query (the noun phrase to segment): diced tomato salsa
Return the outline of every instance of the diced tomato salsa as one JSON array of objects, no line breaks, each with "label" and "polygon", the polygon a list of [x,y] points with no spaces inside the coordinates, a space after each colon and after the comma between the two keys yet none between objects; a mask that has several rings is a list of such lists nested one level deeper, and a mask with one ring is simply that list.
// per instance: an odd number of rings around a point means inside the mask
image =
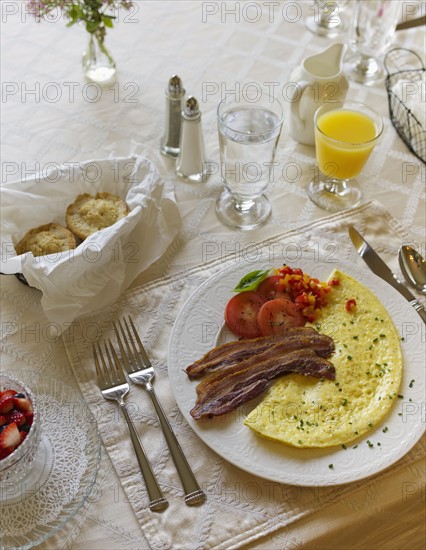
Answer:
[{"label": "diced tomato salsa", "polygon": [[338,280],[333,280],[329,283],[320,281],[319,279],[310,277],[299,268],[293,268],[289,266],[285,266],[274,270],[274,274],[280,277],[279,285],[281,289],[287,293],[290,299],[298,305],[306,319],[311,322],[315,320],[315,310],[325,306],[327,303],[327,294],[331,291],[332,287],[340,283]]},{"label": "diced tomato salsa", "polygon": [[345,307],[348,312],[355,310],[357,303],[356,305],[356,300],[353,298],[346,301]]}]

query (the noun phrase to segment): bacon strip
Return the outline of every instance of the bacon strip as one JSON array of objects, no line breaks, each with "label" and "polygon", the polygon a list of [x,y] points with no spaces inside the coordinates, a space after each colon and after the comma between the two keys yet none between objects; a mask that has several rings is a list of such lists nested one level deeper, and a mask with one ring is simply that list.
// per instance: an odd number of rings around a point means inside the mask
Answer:
[{"label": "bacon strip", "polygon": [[190,413],[193,418],[197,420],[203,417],[219,416],[231,412],[243,404],[257,396],[268,388],[274,379],[285,374],[296,373],[334,380],[335,376],[335,370],[333,364],[316,354],[312,349],[302,349],[278,356],[267,352],[237,364],[234,369],[221,376],[221,372],[216,372],[210,375],[197,386],[197,401]]},{"label": "bacon strip", "polygon": [[186,368],[186,372],[191,379],[201,378],[213,370],[218,369],[226,365],[231,365],[243,360],[255,354],[261,353],[269,348],[285,339],[292,337],[300,336],[316,338],[320,335],[316,330],[310,327],[295,327],[287,330],[283,335],[272,337],[260,337],[255,339],[245,340],[239,340],[227,343],[217,347],[211,350],[201,358]]},{"label": "bacon strip", "polygon": [[207,388],[213,387],[216,382],[222,381],[224,377],[247,376],[260,364],[270,359],[282,357],[289,353],[300,350],[308,349],[313,351],[318,355],[325,358],[330,356],[335,349],[334,342],[329,336],[320,334],[314,330],[314,334],[305,337],[295,336],[291,336],[275,344],[270,344],[264,349],[258,353],[253,354],[241,361],[236,361],[232,364],[222,363],[221,367],[207,375],[203,379],[198,385],[196,389],[198,395],[203,394]]}]

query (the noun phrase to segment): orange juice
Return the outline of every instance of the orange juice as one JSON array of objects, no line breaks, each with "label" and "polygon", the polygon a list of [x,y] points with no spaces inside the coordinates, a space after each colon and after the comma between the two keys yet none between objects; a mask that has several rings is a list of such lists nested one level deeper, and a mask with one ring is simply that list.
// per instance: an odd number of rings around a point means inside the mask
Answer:
[{"label": "orange juice", "polygon": [[359,174],[373,149],[376,142],[377,130],[373,120],[366,114],[352,110],[336,109],[320,115],[316,123],[315,133],[317,158],[321,172],[333,178],[346,179],[353,177]]}]

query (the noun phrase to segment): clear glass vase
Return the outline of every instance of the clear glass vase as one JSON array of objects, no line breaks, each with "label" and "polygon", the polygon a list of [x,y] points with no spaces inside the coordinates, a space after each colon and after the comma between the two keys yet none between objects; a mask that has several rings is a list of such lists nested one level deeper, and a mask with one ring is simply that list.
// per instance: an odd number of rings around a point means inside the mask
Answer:
[{"label": "clear glass vase", "polygon": [[92,33],[90,37],[87,49],[83,55],[83,59],[82,61],[84,73],[88,79],[101,85],[110,82],[113,78],[116,72],[116,65],[114,60],[105,45],[105,42]]}]

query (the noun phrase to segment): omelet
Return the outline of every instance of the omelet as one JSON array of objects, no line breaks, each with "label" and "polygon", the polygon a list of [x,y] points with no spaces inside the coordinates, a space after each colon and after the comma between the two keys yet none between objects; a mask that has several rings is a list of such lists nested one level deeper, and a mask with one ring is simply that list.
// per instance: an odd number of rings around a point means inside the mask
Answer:
[{"label": "omelet", "polygon": [[389,412],[398,395],[402,374],[402,357],[399,335],[386,309],[380,301],[370,290],[353,278],[336,269],[328,278],[339,282],[330,293],[327,305],[321,309],[313,325],[318,331],[333,337],[337,351],[329,358],[336,368],[336,377],[334,381],[323,379],[319,380],[294,374],[279,379],[271,388],[263,400],[244,420],[244,424],[260,436],[296,447],[326,447],[347,444],[365,434],[381,422]]}]

